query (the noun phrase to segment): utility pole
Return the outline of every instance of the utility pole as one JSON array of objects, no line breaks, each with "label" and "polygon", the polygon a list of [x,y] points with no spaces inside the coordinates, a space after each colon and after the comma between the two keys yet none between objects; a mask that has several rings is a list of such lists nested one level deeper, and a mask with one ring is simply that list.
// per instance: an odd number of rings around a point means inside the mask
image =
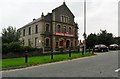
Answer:
[{"label": "utility pole", "polygon": [[84,0],[84,35],[83,33],[84,39],[84,54],[86,51],[86,0]]}]

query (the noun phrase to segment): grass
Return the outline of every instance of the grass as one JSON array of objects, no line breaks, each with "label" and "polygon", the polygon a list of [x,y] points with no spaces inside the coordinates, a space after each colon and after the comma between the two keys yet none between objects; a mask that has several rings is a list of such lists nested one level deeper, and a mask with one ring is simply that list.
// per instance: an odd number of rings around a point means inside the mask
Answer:
[{"label": "grass", "polygon": [[90,56],[93,54],[89,53],[85,53],[84,56],[81,55],[83,54],[79,53],[72,53],[70,58],[69,55],[70,54],[62,54],[54,55],[52,60],[50,55],[46,56],[41,56],[29,57],[28,59],[28,63],[25,63],[25,58],[24,57],[20,58],[5,59],[1,60],[0,61],[1,64],[2,61],[2,65],[0,64],[0,68],[1,66],[4,70],[4,68],[11,68],[23,66],[23,67],[26,66],[30,66],[39,64],[48,63],[59,61],[61,61],[71,59],[78,58],[82,57]]}]

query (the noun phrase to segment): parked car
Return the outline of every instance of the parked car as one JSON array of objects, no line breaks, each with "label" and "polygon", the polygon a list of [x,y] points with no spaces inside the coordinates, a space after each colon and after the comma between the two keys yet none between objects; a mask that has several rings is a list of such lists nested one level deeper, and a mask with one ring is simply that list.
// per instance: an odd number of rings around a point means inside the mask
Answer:
[{"label": "parked car", "polygon": [[109,50],[109,49],[106,45],[102,44],[98,44],[100,45],[95,45],[94,47],[94,51],[97,52],[108,52]]},{"label": "parked car", "polygon": [[109,47],[110,50],[118,50],[119,49],[119,45],[115,44],[111,44]]}]

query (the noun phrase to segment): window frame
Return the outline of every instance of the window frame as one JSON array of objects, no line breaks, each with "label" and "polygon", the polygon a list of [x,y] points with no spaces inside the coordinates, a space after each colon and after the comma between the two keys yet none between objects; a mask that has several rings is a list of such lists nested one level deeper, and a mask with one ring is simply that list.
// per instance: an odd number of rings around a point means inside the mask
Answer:
[{"label": "window frame", "polygon": [[35,27],[35,34],[39,33],[38,32],[38,24],[36,24]]},{"label": "window frame", "polygon": [[[45,47],[50,47],[50,38],[48,37],[46,38],[45,39]],[[48,39],[48,44],[46,40]]]},{"label": "window frame", "polygon": [[[59,24],[57,24],[57,30],[56,28],[57,32],[59,32],[60,34],[61,30],[61,25]],[[58,26],[59,26],[59,27],[58,28]]]},{"label": "window frame", "polygon": [[31,27],[29,27],[29,35],[31,35]]},{"label": "window frame", "polygon": [[[45,32],[50,32],[50,24],[48,23],[46,23],[45,26]],[[47,26],[48,24],[49,26],[48,25],[49,28],[47,28]]]},{"label": "window frame", "polygon": [[26,31],[24,27],[23,32],[23,36],[27,35],[25,33]]}]

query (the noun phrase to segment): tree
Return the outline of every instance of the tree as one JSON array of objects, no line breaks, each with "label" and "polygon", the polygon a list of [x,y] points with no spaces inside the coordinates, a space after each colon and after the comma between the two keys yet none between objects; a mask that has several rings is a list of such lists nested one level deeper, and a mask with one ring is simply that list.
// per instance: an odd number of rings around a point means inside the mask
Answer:
[{"label": "tree", "polygon": [[95,34],[90,33],[92,34],[88,35],[87,40],[86,38],[86,42],[87,48],[93,48],[94,45],[97,44],[97,35]]},{"label": "tree", "polygon": [[120,45],[120,37],[114,37],[114,43]]},{"label": "tree", "polygon": [[105,30],[99,30],[102,32],[98,34],[98,41],[97,39],[99,45],[100,44],[104,44],[108,46],[113,43],[113,34],[111,33],[107,33],[107,31]]},{"label": "tree", "polygon": [[112,33],[107,33],[107,31],[105,30],[100,30],[100,33],[96,34],[92,34],[91,32],[90,36],[89,34],[86,40],[87,49],[89,46],[89,48],[93,48],[93,46],[99,44],[103,44],[108,46],[113,43],[115,42],[113,41],[118,41],[116,40],[118,39],[114,40],[113,35]]},{"label": "tree", "polygon": [[7,28],[2,29],[2,42],[4,43],[8,43],[8,44],[12,42],[18,42],[19,41],[20,33],[18,32],[17,31],[15,27],[10,26]]}]

